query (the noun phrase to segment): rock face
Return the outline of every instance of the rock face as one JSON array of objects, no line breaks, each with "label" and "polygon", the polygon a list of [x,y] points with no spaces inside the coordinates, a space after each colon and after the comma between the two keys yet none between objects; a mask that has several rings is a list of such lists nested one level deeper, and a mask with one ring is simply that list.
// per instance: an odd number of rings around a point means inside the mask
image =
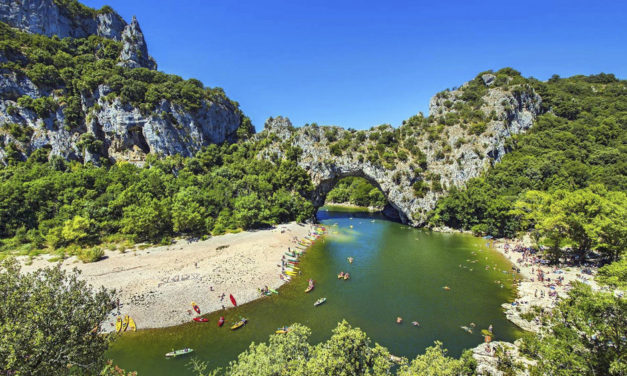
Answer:
[{"label": "rock face", "polygon": [[[241,113],[229,100],[215,101],[203,100],[201,109],[189,113],[179,106],[166,100],[162,100],[158,108],[148,114],[144,114],[136,107],[122,104],[118,98],[106,99],[109,88],[101,84],[93,95],[80,97],[84,111],[91,108],[91,114],[83,127],[69,131],[59,125],[64,123],[64,116],[61,109],[43,118],[29,109],[18,106],[14,100],[6,99],[0,100],[0,124],[19,123],[33,130],[30,141],[24,144],[24,155],[29,155],[34,151],[41,148],[51,148],[51,156],[58,155],[66,159],[72,159],[99,164],[100,158],[138,162],[144,161],[147,152],[163,156],[178,154],[185,156],[191,156],[203,146],[213,143],[220,143],[226,140],[234,140],[236,131],[241,123]],[[38,89],[29,79],[24,77],[0,75],[0,98],[26,95],[37,97],[41,95]],[[10,134],[0,135],[0,141],[5,144],[21,142]],[[5,158],[4,151],[0,147],[0,163]]]},{"label": "rock face", "polygon": [[85,38],[91,35],[96,35],[124,42],[124,48],[121,54],[121,59],[128,67],[143,67],[156,70],[156,63],[148,54],[147,46],[143,35],[135,17],[129,26],[119,15],[109,8],[98,11],[82,6],[73,12],[69,9],[59,5],[53,0],[8,0],[0,2],[0,21],[26,32],[35,34],[39,34],[51,37],[55,35],[61,38],[71,37],[76,38]]},{"label": "rock face", "polygon": [[[510,136],[524,132],[531,127],[535,118],[541,111],[541,98],[529,87],[503,88],[491,87],[495,79],[485,76],[484,83],[487,89],[478,110],[487,120],[469,128],[460,122],[448,125],[437,134],[436,140],[423,129],[405,125],[396,130],[390,126],[380,126],[364,132],[347,131],[338,127],[306,126],[294,129],[289,119],[281,117],[269,120],[258,138],[269,137],[274,140],[259,155],[264,158],[285,157],[284,145],[288,144],[303,150],[297,163],[308,172],[315,187],[311,199],[315,206],[323,205],[327,194],[341,178],[352,176],[363,177],[383,192],[390,206],[394,208],[403,222],[417,226],[424,225],[427,212],[435,207],[438,198],[443,195],[452,187],[461,187],[470,179],[478,176],[493,164],[499,162],[507,150],[506,141]],[[444,119],[456,107],[456,102],[463,102],[462,96],[464,91],[463,87],[444,96],[435,96],[430,103],[430,114],[436,125],[438,117]],[[404,157],[398,157],[392,162],[381,162],[381,153],[386,158],[386,150],[380,151],[377,158],[372,158],[377,146],[373,140],[385,134],[399,138],[396,145],[388,148],[400,155],[402,146]],[[424,156],[420,166],[409,158],[404,150],[419,148]],[[428,185],[427,181],[431,181],[431,189],[416,195],[416,184]],[[342,143],[344,139],[352,141]]]},{"label": "rock face", "polygon": [[[90,89],[83,88],[70,99],[75,100],[72,114],[78,114],[80,118],[68,126],[66,120],[69,97],[67,87],[55,82],[53,86],[42,84],[38,86],[22,71],[4,67],[0,71],[0,164],[6,164],[10,152],[12,158],[25,159],[38,149],[50,149],[49,155],[99,164],[103,158],[112,161],[122,160],[141,163],[148,153],[164,156],[173,155],[191,156],[207,144],[234,141],[243,116],[236,103],[231,101],[223,94],[210,96],[202,94],[193,97],[193,106],[184,107],[179,99],[156,99],[150,107],[142,103],[131,105],[131,101],[122,102],[120,95],[104,84],[99,84]],[[94,35],[115,40],[122,44],[119,58],[113,63],[126,68],[143,68],[156,69],[156,62],[149,56],[143,33],[135,17],[129,25],[116,13],[108,7],[96,11],[76,3],[71,10],[62,6],[56,0],[8,0],[0,2],[0,20],[25,32],[65,38],[84,38]],[[55,104],[48,111],[37,113],[23,101],[25,97],[34,100],[46,100]],[[0,51],[0,63],[20,59],[19,63],[26,64],[27,57],[14,53],[6,56]],[[202,91],[206,89],[197,81],[195,86]]]}]

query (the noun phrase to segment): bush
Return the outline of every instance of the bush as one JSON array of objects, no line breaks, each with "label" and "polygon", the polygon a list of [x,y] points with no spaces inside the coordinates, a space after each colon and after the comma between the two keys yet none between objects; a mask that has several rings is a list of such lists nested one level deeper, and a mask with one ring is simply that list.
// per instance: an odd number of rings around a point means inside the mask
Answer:
[{"label": "bush", "polygon": [[79,260],[80,260],[84,263],[96,262],[97,261],[101,259],[104,255],[104,251],[102,248],[98,247],[91,247],[93,248],[83,249],[79,251],[77,256]]}]

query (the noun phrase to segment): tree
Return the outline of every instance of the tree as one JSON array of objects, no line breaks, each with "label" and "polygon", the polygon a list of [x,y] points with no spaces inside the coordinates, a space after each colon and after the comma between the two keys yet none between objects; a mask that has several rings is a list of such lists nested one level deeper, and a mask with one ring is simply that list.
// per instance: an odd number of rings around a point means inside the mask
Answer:
[{"label": "tree", "polygon": [[403,364],[396,375],[401,376],[412,376],[416,375],[435,376],[447,376],[468,375],[473,374],[476,367],[476,363],[472,358],[471,354],[465,353],[463,357],[459,359],[451,358],[446,355],[447,350],[442,348],[442,342],[436,341],[433,346],[427,348],[425,354],[419,355],[409,364]]},{"label": "tree", "polygon": [[93,373],[103,368],[103,356],[111,337],[97,333],[99,326],[106,318],[113,304],[113,292],[102,288],[96,292],[83,281],[78,280],[78,270],[67,273],[58,267],[39,270],[29,274],[22,274],[18,263],[14,260],[7,259],[0,266],[0,344],[0,368],[12,374],[37,375],[66,375],[70,373]]},{"label": "tree", "polygon": [[524,342],[523,351],[537,361],[537,365],[532,368],[532,375],[624,375],[627,370],[627,300],[615,296],[611,293],[595,292],[587,285],[576,283],[566,299],[562,300],[549,319],[548,329],[537,335],[527,336]]},{"label": "tree", "polygon": [[345,321],[341,321],[334,330],[330,339],[315,346],[309,345],[308,340],[311,330],[299,324],[293,324],[289,332],[285,334],[271,336],[269,343],[251,344],[248,350],[239,355],[237,361],[231,362],[225,374],[231,376],[292,375],[304,376],[325,375],[385,375],[390,373],[392,366],[389,352],[384,348],[376,344],[372,346],[371,341],[364,332],[357,328],[353,328]]},{"label": "tree", "polygon": [[616,288],[624,290],[627,289],[627,257],[620,260],[604,266],[599,269],[596,278],[598,282],[611,286],[612,288]]}]

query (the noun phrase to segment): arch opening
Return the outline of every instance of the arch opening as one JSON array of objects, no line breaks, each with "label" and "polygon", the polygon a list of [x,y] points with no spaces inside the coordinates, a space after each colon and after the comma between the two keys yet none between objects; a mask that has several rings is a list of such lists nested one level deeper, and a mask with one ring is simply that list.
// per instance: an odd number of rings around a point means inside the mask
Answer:
[{"label": "arch opening", "polygon": [[395,207],[388,199],[387,195],[375,179],[373,179],[362,173],[350,173],[348,174],[338,174],[331,178],[320,181],[315,188],[313,199],[313,203],[317,210],[324,205],[348,205],[363,208],[375,212],[380,212],[388,218],[392,220],[403,222],[402,212]]}]

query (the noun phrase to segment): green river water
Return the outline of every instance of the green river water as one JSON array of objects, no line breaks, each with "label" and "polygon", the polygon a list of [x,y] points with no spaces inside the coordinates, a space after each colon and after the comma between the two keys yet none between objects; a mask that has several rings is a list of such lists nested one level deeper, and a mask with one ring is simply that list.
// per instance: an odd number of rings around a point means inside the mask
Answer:
[{"label": "green river water", "polygon": [[[121,335],[108,352],[108,357],[125,369],[138,371],[140,376],[193,375],[187,366],[190,357],[167,359],[163,355],[173,349],[191,347],[198,359],[209,362],[210,367],[224,367],[253,342],[263,342],[279,327],[297,322],[312,328],[311,340],[315,343],[328,339],[332,329],[343,319],[365,331],[374,341],[388,348],[393,354],[412,358],[421,353],[436,340],[441,340],[452,356],[458,356],[463,349],[473,347],[483,341],[480,330],[492,324],[496,340],[514,340],[519,334],[518,329],[504,317],[500,304],[513,300],[512,276],[503,272],[510,270],[511,265],[501,255],[487,247],[485,240],[466,235],[435,233],[416,229],[384,219],[381,214],[356,212],[326,206],[318,212],[318,220],[329,229],[329,234],[315,243],[301,259],[301,275],[279,289],[279,293],[238,307],[208,315],[209,323],[190,323],[170,328],[142,330]],[[249,319],[248,325],[234,332],[228,327],[242,316]],[[316,288],[309,294],[304,293],[309,277],[316,281]],[[337,280],[339,271],[351,272],[350,281]],[[475,322],[476,327],[471,335],[459,327]],[[313,302],[321,297],[327,297],[326,303],[314,309]],[[225,316],[227,321],[221,329],[215,324],[220,316]],[[400,326],[394,322],[398,315],[405,320]],[[349,256],[355,257],[353,265],[346,262]],[[413,320],[419,321],[420,327],[410,325]],[[449,292],[442,286],[450,286]]]}]

